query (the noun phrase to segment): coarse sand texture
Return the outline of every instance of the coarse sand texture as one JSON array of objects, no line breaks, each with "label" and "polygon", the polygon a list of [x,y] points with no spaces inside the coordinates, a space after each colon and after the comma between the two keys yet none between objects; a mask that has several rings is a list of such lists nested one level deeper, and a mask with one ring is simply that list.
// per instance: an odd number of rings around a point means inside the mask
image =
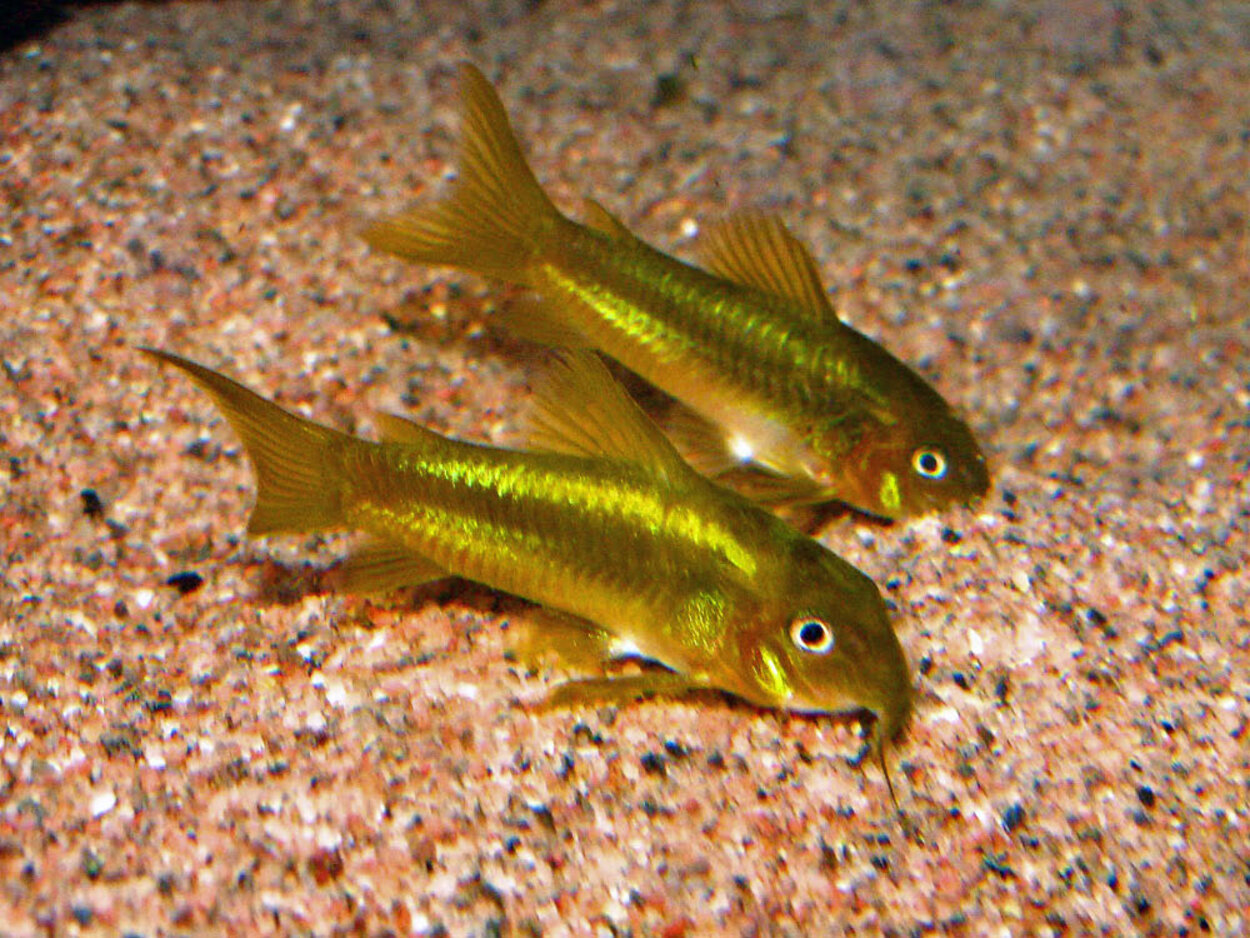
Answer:
[{"label": "coarse sand texture", "polygon": [[[719,3],[187,0],[78,5],[0,58],[0,935],[427,935],[431,936],[1238,935],[1250,930],[1250,631],[1246,621],[1250,499],[1250,15],[1242,2]],[[497,87],[537,176],[559,207],[577,218],[591,196],[657,248],[693,260],[699,228],[738,210],[774,211],[810,249],[839,314],[920,372],[973,427],[994,479],[981,504],[887,525],[852,516],[823,517],[817,537],[879,584],[914,674],[915,715],[888,754],[901,819],[856,721],[784,714],[711,695],[546,712],[528,706],[570,675],[560,664],[528,667],[508,650],[544,613],[512,597],[456,581],[361,598],[338,588],[335,565],[354,542],[346,535],[249,538],[244,531],[256,484],[238,439],[202,394],[134,349],[153,345],[202,361],[317,422],[376,439],[375,411],[399,412],[449,437],[522,447],[540,353],[495,325],[518,289],[370,251],[361,236],[369,222],[445,192],[456,151],[456,66],[467,59]]]}]

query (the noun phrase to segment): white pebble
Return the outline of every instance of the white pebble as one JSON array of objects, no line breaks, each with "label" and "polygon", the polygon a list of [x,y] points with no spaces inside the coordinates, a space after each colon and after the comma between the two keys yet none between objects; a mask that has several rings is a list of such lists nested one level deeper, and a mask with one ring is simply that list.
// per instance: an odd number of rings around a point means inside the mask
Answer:
[{"label": "white pebble", "polygon": [[167,764],[162,752],[155,744],[150,744],[144,747],[144,759],[151,768],[155,770],[163,770]]},{"label": "white pebble", "polygon": [[343,684],[336,680],[327,683],[325,690],[326,699],[329,704],[339,708],[344,707],[348,700],[348,694]]},{"label": "white pebble", "polygon": [[117,803],[117,798],[114,792],[110,790],[106,790],[97,793],[92,796],[90,804],[91,815],[98,818],[108,813],[113,810]]},{"label": "white pebble", "polygon": [[279,129],[288,133],[292,131],[296,126],[299,118],[303,111],[303,107],[301,103],[296,102],[287,107],[279,123]]}]

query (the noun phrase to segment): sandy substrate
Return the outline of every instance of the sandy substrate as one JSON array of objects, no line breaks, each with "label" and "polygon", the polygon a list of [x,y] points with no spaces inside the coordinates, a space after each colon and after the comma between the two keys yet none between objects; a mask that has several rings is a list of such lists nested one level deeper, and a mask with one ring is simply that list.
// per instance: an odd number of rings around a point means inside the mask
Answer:
[{"label": "sandy substrate", "polygon": [[[719,4],[300,2],[99,5],[0,58],[0,578],[0,934],[631,935],[1238,934],[1250,927],[1250,651],[1246,618],[1250,363],[1250,18],[1243,4],[1049,2],[1008,14],[1001,4]],[[522,708],[564,675],[528,672],[504,654],[526,605],[480,588],[452,585],[368,601],[328,591],[320,572],[346,551],[345,537],[251,541],[243,533],[254,484],[236,439],[201,395],[130,350],[146,343],[192,355],[325,422],[370,434],[372,409],[401,410],[448,434],[507,445],[523,439],[529,351],[489,327],[499,287],[370,255],[358,236],[362,222],[437,188],[452,150],[455,63],[467,57],[496,79],[541,178],[566,208],[592,194],[654,243],[688,257],[697,224],[736,208],[773,207],[811,246],[845,316],[927,373],[977,429],[995,466],[995,491],[978,509],[887,527],[835,519],[820,536],[883,585],[917,676],[918,713],[891,756],[906,825],[894,817],[879,768],[851,765],[861,743],[854,724],[770,713],[715,699],[536,715]]]}]

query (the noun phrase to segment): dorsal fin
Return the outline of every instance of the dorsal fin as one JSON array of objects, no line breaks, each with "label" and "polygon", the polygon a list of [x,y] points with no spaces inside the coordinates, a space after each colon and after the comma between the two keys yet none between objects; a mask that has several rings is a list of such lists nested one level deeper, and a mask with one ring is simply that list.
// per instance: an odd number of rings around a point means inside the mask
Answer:
[{"label": "dorsal fin", "polygon": [[441,438],[437,433],[405,417],[385,412],[376,412],[374,417],[379,435],[384,442],[411,445],[422,445]]},{"label": "dorsal fin", "polygon": [[584,223],[589,227],[615,240],[632,240],[636,237],[623,222],[597,201],[591,198],[583,198],[583,205]]},{"label": "dorsal fin", "polygon": [[692,471],[661,431],[628,395],[596,354],[590,351],[565,349],[554,354],[545,379],[536,389],[528,443],[532,449],[590,457],[604,457],[644,464],[673,480]]},{"label": "dorsal fin", "polygon": [[809,317],[817,321],[831,323],[839,321],[823,287],[815,262],[808,250],[776,217],[760,213],[741,213],[710,225],[700,242],[701,259],[708,270],[738,284],[783,297],[794,303]]}]

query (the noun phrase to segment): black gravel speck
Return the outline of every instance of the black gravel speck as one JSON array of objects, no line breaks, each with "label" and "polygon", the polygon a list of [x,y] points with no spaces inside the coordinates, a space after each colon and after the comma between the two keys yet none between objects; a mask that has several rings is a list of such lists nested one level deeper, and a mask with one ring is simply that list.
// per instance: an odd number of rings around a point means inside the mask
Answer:
[{"label": "black gravel speck", "polygon": [[183,571],[170,576],[166,581],[166,585],[176,588],[181,595],[188,595],[201,587],[204,581],[201,575],[193,571]]},{"label": "black gravel speck", "polygon": [[654,752],[648,752],[643,755],[640,760],[642,768],[648,773],[662,776],[667,774],[665,760],[663,756]]},{"label": "black gravel speck", "polygon": [[102,516],[104,512],[104,505],[97,492],[93,489],[89,488],[84,488],[80,493],[83,513],[88,517],[97,518]]},{"label": "black gravel speck", "polygon": [[1009,833],[1013,832],[1023,823],[1025,816],[1025,812],[1021,804],[1017,802],[1005,809],[1002,814],[1001,823],[1004,830]]},{"label": "black gravel speck", "polygon": [[691,749],[683,744],[675,740],[667,740],[664,744],[665,753],[670,757],[676,759],[680,759],[688,757],[691,753]]}]

